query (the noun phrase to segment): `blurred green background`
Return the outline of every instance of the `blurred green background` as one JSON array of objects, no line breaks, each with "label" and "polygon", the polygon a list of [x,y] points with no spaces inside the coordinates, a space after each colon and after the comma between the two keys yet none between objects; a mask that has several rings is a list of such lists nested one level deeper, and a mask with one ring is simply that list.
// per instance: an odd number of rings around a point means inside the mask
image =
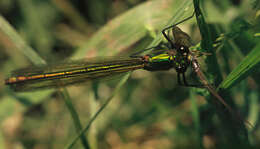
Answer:
[{"label": "blurred green background", "polygon": [[[77,135],[79,125],[74,123],[73,118],[79,117],[83,129],[88,124],[90,119],[110,96],[115,93],[114,98],[99,115],[85,135],[86,139],[80,138],[73,148],[111,148],[126,149],[139,148],[143,149],[192,148],[260,148],[259,108],[259,95],[260,73],[259,69],[260,13],[260,0],[201,0],[201,7],[215,43],[215,48],[220,69],[223,78],[222,87],[231,82],[235,82],[224,90],[230,95],[226,99],[231,106],[250,122],[251,126],[247,130],[246,135],[239,134],[236,125],[232,128],[224,126],[232,123],[232,119],[225,121],[215,114],[217,110],[222,110],[224,116],[228,111],[208,103],[204,98],[211,99],[206,91],[178,86],[175,71],[159,72],[149,72],[142,70],[134,71],[119,91],[113,92],[121,78],[116,78],[89,83],[78,86],[67,87],[69,96],[67,102],[56,89],[21,93],[15,93],[4,85],[4,79],[8,77],[12,71],[29,65],[40,64],[45,62],[54,63],[68,59],[75,59],[99,56],[127,55],[148,47],[152,41],[156,43],[156,39],[164,40],[160,32],[165,26],[173,21],[180,21],[190,15],[193,10],[193,4],[191,0],[76,0],[0,0],[0,7],[0,99],[0,149],[27,149],[66,148]],[[199,43],[201,39],[195,17],[179,26],[191,36],[195,44]],[[232,81],[225,79],[234,70],[241,70],[248,67]],[[204,57],[200,59],[203,71],[207,74],[207,70],[214,67],[203,63]],[[77,114],[71,117],[71,110],[68,101],[72,102],[71,106],[75,108]],[[197,80],[191,72],[187,78],[192,81]],[[248,60],[254,60],[254,65],[249,65]],[[248,65],[240,65],[244,59]],[[214,75],[209,73],[208,77],[214,79]]]}]

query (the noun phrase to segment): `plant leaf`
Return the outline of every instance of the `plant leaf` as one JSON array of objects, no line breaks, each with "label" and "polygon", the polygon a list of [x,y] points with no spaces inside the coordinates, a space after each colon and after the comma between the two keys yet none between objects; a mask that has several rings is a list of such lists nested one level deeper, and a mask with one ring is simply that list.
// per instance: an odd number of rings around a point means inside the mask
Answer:
[{"label": "plant leaf", "polygon": [[224,89],[228,89],[232,87],[236,84],[243,80],[250,75],[254,71],[257,66],[259,66],[260,58],[260,44],[258,44],[244,59],[227,77],[220,85],[219,88]]},{"label": "plant leaf", "polygon": [[[150,30],[156,31],[161,31],[170,18],[169,24],[175,23],[179,20],[185,19],[185,12],[190,12],[192,5],[192,1],[188,1],[172,0],[157,0],[155,1],[149,1],[138,6],[126,12],[112,20],[98,31],[86,44],[79,48],[77,54],[76,52],[75,57],[81,57],[85,55],[87,50],[93,56],[93,52],[95,56],[113,55],[127,48],[146,36],[152,31]],[[158,37],[155,39],[161,41],[162,37],[161,32],[160,32]],[[152,45],[157,45],[158,41],[152,43]]]}]

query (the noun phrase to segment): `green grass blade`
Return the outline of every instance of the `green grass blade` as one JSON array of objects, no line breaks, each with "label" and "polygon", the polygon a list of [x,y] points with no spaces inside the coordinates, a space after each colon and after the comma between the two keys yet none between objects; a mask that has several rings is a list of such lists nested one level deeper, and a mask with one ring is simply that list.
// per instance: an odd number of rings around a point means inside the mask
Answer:
[{"label": "green grass blade", "polygon": [[228,89],[232,87],[238,83],[243,80],[251,74],[255,68],[259,67],[260,57],[260,44],[258,44],[244,59],[227,77],[220,85],[219,88],[224,89]]},{"label": "green grass blade", "polygon": [[[221,123],[220,127],[223,127],[223,132],[229,132],[225,134],[221,134],[224,140],[225,139],[234,139],[234,143],[235,142],[239,141],[244,143],[241,143],[241,146],[248,147],[249,145],[248,139],[247,137],[248,135],[244,125],[240,122],[242,121],[237,119],[232,119],[232,113],[234,112],[224,113],[224,112],[226,108],[230,109],[229,106],[234,104],[232,100],[226,100],[231,98],[228,93],[217,93],[217,91],[213,88],[211,92],[209,88],[208,90],[212,93],[216,92],[215,96],[213,93],[212,95],[214,96],[209,96],[206,98],[209,103],[214,106],[219,119],[220,119]],[[213,49],[213,43],[211,35],[211,31],[208,26],[205,20],[202,12],[199,5],[199,0],[192,0],[194,1],[194,5],[197,22],[198,24],[202,39],[201,44],[201,48],[207,52],[211,53],[212,55],[208,57],[205,61],[208,67],[207,71],[207,75],[208,74],[212,76],[211,78],[215,77],[214,80],[215,84],[220,84],[222,79],[221,73],[217,60],[215,52]],[[224,100],[227,104],[228,106],[217,107],[217,104],[213,101],[216,101],[217,98],[219,101]],[[238,125],[235,128],[234,125]],[[241,117],[238,115],[237,113],[238,117]],[[233,111],[232,108],[231,111]]]},{"label": "green grass blade", "polygon": [[[66,88],[60,88],[60,93],[59,91],[60,95],[64,101],[70,113],[73,120],[74,126],[75,124],[76,132],[79,133],[80,133],[80,130],[82,130],[82,126],[80,122],[79,116],[71,101],[71,99]],[[90,146],[84,134],[80,135],[80,137],[82,144],[83,145],[85,149],[89,149],[90,147]]]},{"label": "green grass blade", "polygon": [[115,89],[111,95],[106,101],[95,114],[90,120],[87,124],[85,128],[76,136],[73,140],[66,148],[66,149],[70,149],[75,145],[77,141],[80,137],[81,136],[85,134],[83,133],[86,133],[90,127],[91,125],[95,120],[98,116],[111,101],[116,94],[117,94],[119,90],[125,83],[129,77],[131,73],[127,73],[120,81],[117,85]]},{"label": "green grass blade", "polygon": [[203,144],[202,146],[203,143],[201,130],[200,126],[201,128],[200,121],[200,115],[198,106],[196,102],[195,94],[193,93],[196,91],[191,90],[190,93],[191,108],[191,112],[193,119],[196,131],[197,132],[196,139],[198,142],[200,148],[203,148]]},{"label": "green grass blade", "polygon": [[[1,32],[5,33],[7,36],[20,52],[21,52],[35,65],[42,64],[46,64],[46,62],[29,46],[24,41],[10,24],[1,16],[0,17],[0,28]],[[81,127],[79,119],[75,109],[71,103],[70,100],[68,93],[67,93],[64,88],[63,91],[60,91],[61,94],[64,99],[65,103],[71,114],[72,118],[74,121],[75,126],[78,131],[81,130],[82,127]],[[85,139],[83,135],[81,138],[82,142],[85,147],[86,148],[90,148],[87,146],[89,146],[86,139]],[[25,101],[29,103],[31,101]],[[46,96],[48,95],[50,94],[46,94]],[[50,93],[49,91],[48,93]],[[27,100],[29,100],[28,98]]]},{"label": "green grass blade", "polygon": [[[158,34],[157,40],[162,40],[162,36],[160,32],[169,19],[172,18],[168,23],[173,25],[177,21],[181,20],[187,16],[187,12],[191,12],[192,1],[168,0],[156,0],[143,3],[139,5],[117,17],[109,22],[96,33],[90,40],[86,42],[86,44],[80,47],[74,57],[82,57],[87,53],[81,53],[84,51],[89,50],[90,53],[96,53],[97,56],[109,55],[113,55],[125,49],[134,44],[138,41],[156,31]],[[151,44],[156,45],[158,41]],[[187,7],[190,6],[190,8]]]},{"label": "green grass blade", "polygon": [[77,28],[84,32],[88,33],[90,28],[92,28],[91,26],[82,15],[83,14],[80,14],[70,1],[66,0],[61,1],[59,0],[54,0],[52,1],[61,12],[62,13],[77,27]]},{"label": "green grass blade", "polygon": [[[177,23],[180,21],[181,21],[186,18],[192,15],[193,10],[192,5],[193,4],[191,0],[187,1],[185,1],[181,4],[180,5],[176,11],[173,16],[168,22],[168,23],[161,28],[160,29],[161,32],[162,29]],[[162,34],[163,33],[159,32],[157,36],[153,41],[148,47],[153,47],[159,44],[164,38],[163,39]]]},{"label": "green grass blade", "polygon": [[26,43],[15,30],[5,19],[4,17],[0,15],[0,31],[4,33],[15,46],[17,49],[18,50],[26,56],[32,63],[36,65],[39,64],[46,64],[46,63],[31,47],[26,44]]},{"label": "green grass blade", "polygon": [[[45,60],[42,59],[35,51],[35,50],[30,47],[24,40],[9,23],[1,14],[0,16],[0,32],[1,32],[10,40],[11,44],[13,44],[16,50],[12,49],[8,49],[10,50],[14,50],[11,52],[16,53],[21,53],[30,61],[35,65],[40,64],[46,64]],[[12,93],[10,94],[15,97],[14,98],[20,102],[19,99],[19,98],[23,98],[25,103],[31,103],[35,104],[40,102],[43,99],[51,93],[51,91],[46,91],[48,92],[43,92],[42,94],[32,93],[32,94],[28,96],[28,94],[21,94],[18,96],[17,96]]]},{"label": "green grass blade", "polygon": [[219,84],[220,83],[222,79],[219,66],[217,62],[215,50],[214,52],[213,47],[213,42],[209,28],[204,18],[204,16],[201,10],[200,11],[199,0],[193,0],[194,4],[194,6],[197,22],[201,35],[202,39],[201,43],[201,47],[204,51],[212,54],[211,56],[207,57],[205,61],[208,65],[207,72],[209,75],[215,76],[214,80],[215,84]]}]

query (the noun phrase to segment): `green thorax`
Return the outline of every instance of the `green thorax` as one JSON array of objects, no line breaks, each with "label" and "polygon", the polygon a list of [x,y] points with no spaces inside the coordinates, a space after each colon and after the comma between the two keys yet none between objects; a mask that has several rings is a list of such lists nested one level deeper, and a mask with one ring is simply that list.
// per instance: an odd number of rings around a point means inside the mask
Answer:
[{"label": "green thorax", "polygon": [[[145,70],[152,71],[168,70],[172,68],[175,68],[177,72],[185,72],[187,68],[190,64],[189,55],[189,51],[186,49],[183,50],[185,51],[180,51],[175,49],[172,49],[168,50],[164,50],[163,52],[154,54],[152,55],[148,55],[148,57],[146,60],[146,64],[144,68]],[[184,53],[186,54],[183,54]]]}]

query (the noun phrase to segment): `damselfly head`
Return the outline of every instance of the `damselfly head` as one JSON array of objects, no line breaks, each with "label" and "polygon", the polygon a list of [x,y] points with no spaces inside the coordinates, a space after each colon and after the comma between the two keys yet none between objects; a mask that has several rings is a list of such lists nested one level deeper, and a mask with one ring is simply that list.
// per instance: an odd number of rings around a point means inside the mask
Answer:
[{"label": "damselfly head", "polygon": [[188,55],[190,51],[189,52],[189,48],[183,45],[179,45],[181,46],[177,46],[177,52],[181,54],[181,55],[185,57],[186,56]]},{"label": "damselfly head", "polygon": [[188,47],[181,45],[176,45],[176,49],[172,51],[176,51],[174,56],[172,57],[174,57],[173,62],[173,67],[175,68],[176,72],[181,73],[187,72],[186,71],[187,69],[190,65],[191,61],[189,57],[190,57],[190,52]]}]

